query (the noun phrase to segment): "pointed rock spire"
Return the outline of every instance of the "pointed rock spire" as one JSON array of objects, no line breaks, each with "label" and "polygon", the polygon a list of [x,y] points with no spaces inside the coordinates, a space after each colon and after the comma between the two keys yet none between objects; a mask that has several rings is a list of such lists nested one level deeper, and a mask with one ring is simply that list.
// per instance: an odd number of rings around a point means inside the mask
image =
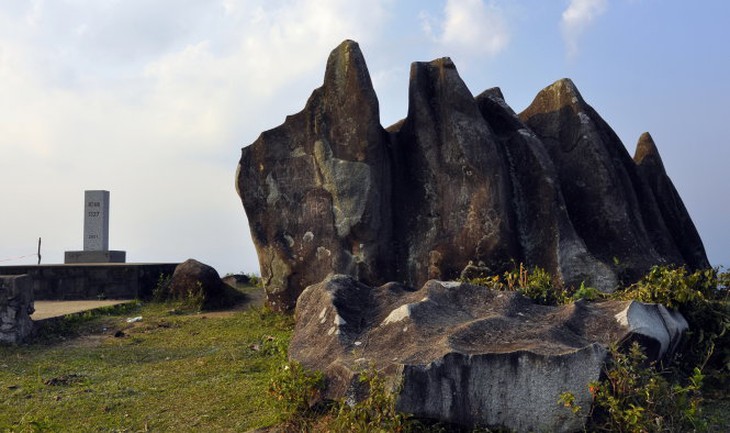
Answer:
[{"label": "pointed rock spire", "polygon": [[265,132],[250,146],[243,148],[237,175],[237,187],[247,214],[253,239],[256,246],[269,305],[278,311],[292,310],[298,296],[305,287],[320,281],[331,272],[353,275],[365,282],[380,284],[393,278],[392,269],[390,211],[390,160],[387,154],[387,134],[380,125],[378,103],[364,59],[357,43],[348,40],[339,45],[329,56],[323,85],[314,91],[302,111],[287,118],[283,125]]},{"label": "pointed rock spire", "polygon": [[702,269],[710,266],[703,244],[694,224],[691,219],[682,200],[672,182],[666,173],[663,162],[653,139],[649,133],[645,132],[640,136],[634,156],[638,172],[651,189],[667,227],[685,262],[691,269]]},{"label": "pointed rock spire", "polygon": [[520,117],[543,141],[557,169],[559,180],[571,221],[591,253],[606,264],[620,269],[629,280],[640,277],[652,266],[659,263],[682,263],[682,258],[667,229],[652,193],[636,171],[636,166],[616,134],[591,106],[585,102],[572,81],[563,78],[542,90]]},{"label": "pointed rock spire", "polygon": [[708,265],[703,246],[648,134],[641,137],[634,162],[615,133],[583,98],[571,79],[562,79],[543,89],[525,111],[516,116],[497,87],[474,98],[449,57],[411,65],[408,116],[385,131],[380,124],[378,102],[359,44],[347,40],[330,53],[323,85],[314,91],[302,111],[289,117],[279,127],[263,132],[253,144],[242,149],[237,176],[237,188],[248,217],[270,307],[290,312],[302,290],[333,273],[347,274],[371,286],[397,280],[411,286],[421,286],[429,279],[449,280],[476,273],[499,274],[517,263],[543,267],[569,286],[585,283],[608,292],[620,282],[631,283],[656,264],[688,264],[695,269]]},{"label": "pointed rock spire", "polygon": [[515,214],[515,224],[522,254],[521,260],[531,266],[539,266],[559,278],[567,285],[579,286],[582,282],[605,291],[612,291],[618,284],[617,275],[608,267],[592,256],[575,230],[568,215],[555,168],[541,140],[526,126],[506,103],[500,89],[492,88],[475,97],[483,116],[494,132],[500,144],[500,149],[507,159],[512,189],[512,204]]},{"label": "pointed rock spire", "polygon": [[664,166],[654,141],[649,132],[643,132],[638,141],[634,156],[634,160],[637,165],[654,166],[664,172]]},{"label": "pointed rock spire", "polygon": [[428,62],[416,62],[411,65],[408,115],[394,137],[394,150],[396,165],[394,198],[395,232],[402,236],[399,267],[412,285],[419,286],[429,279],[457,279],[470,261],[474,265],[489,266],[492,272],[502,272],[520,252],[514,235],[513,214],[510,204],[511,192],[506,162],[497,147],[498,143],[481,114],[473,96],[460,77],[454,64],[448,57]]}]

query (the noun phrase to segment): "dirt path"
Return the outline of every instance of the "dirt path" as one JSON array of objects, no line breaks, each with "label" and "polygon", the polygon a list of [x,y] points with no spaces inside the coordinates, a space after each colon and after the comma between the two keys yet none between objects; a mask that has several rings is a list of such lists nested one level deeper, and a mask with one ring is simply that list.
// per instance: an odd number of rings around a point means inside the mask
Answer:
[{"label": "dirt path", "polygon": [[77,301],[34,301],[35,311],[30,318],[35,321],[77,313],[89,310],[132,302],[131,300],[81,300]]},{"label": "dirt path", "polygon": [[[34,301],[35,311],[31,316],[32,320],[37,321],[92,310],[99,308],[117,305],[125,303],[134,302],[131,300],[79,300],[75,301]],[[239,311],[254,307],[260,307],[264,305],[265,301],[265,295],[263,290],[259,288],[244,287],[243,291],[247,297],[246,301],[228,309],[211,312],[205,312],[205,315],[212,317],[224,317]]]}]

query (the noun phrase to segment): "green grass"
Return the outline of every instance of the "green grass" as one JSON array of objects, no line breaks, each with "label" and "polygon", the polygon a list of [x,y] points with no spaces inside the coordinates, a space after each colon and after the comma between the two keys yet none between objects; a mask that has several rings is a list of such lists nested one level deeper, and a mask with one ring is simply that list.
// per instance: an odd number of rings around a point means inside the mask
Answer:
[{"label": "green grass", "polygon": [[[69,317],[50,328],[50,336],[31,344],[17,347],[0,347],[0,431],[90,431],[127,432],[150,431],[242,431],[278,423],[280,409],[268,393],[269,382],[274,369],[286,361],[284,351],[289,340],[292,327],[291,319],[256,309],[225,314],[170,314],[171,305],[149,304],[134,307],[132,311],[112,310],[100,315],[88,315],[84,318]],[[142,322],[127,324],[126,317],[143,316]],[[117,331],[125,332],[123,337],[113,337]]]},{"label": "green grass", "polygon": [[[0,346],[0,432],[60,431],[93,432],[195,431],[242,432],[287,421],[287,401],[278,401],[268,393],[272,379],[280,376],[293,326],[292,318],[257,309],[224,313],[197,313],[181,308],[182,304],[151,303],[114,307],[48,322],[42,328],[43,337],[25,346]],[[712,433],[729,431],[730,425],[730,401],[724,382],[707,392],[703,409]],[[313,426],[309,431],[331,431],[349,419],[337,419],[337,412],[304,420]],[[125,319],[142,315],[142,322],[128,324]],[[437,427],[415,431],[451,431]],[[122,331],[125,335],[115,338],[116,331]]]}]

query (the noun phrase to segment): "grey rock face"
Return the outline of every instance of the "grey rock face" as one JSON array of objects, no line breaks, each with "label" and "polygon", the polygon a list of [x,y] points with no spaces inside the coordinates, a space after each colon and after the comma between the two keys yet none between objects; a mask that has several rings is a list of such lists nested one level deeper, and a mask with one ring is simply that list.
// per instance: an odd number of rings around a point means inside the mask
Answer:
[{"label": "grey rock face", "polygon": [[578,284],[582,281],[591,286],[606,291],[614,289],[618,283],[616,274],[606,265],[592,256],[575,230],[568,214],[555,167],[540,138],[526,126],[505,102],[500,90],[496,88],[483,92],[476,99],[483,117],[491,127],[507,160],[512,188],[512,206],[515,212],[518,237],[524,262],[547,269],[567,284]]},{"label": "grey rock face", "polygon": [[542,90],[528,108],[520,114],[520,118],[542,141],[557,169],[559,181],[566,203],[571,222],[591,253],[606,264],[619,264],[614,266],[628,282],[638,279],[656,264],[685,264],[664,221],[653,193],[637,170],[636,165],[615,133],[597,113],[585,102],[572,81],[564,78]]},{"label": "grey rock face", "polygon": [[412,64],[410,80],[408,116],[385,131],[379,123],[379,107],[362,54],[355,42],[345,41],[329,55],[323,86],[313,92],[304,109],[242,150],[237,176],[237,188],[248,218],[270,307],[291,312],[302,289],[334,273],[348,274],[371,286],[395,280],[417,288],[430,279],[453,279],[473,273],[501,273],[514,262],[543,267],[562,284],[578,286],[583,282],[606,292],[639,279],[652,265],[671,264],[700,268],[708,264],[699,236],[661,166],[651,162],[659,157],[631,159],[617,136],[583,98],[570,80],[561,80],[543,90],[528,109],[517,116],[496,88],[474,98],[449,58]]},{"label": "grey rock face", "polygon": [[701,239],[675,187],[667,175],[657,148],[650,134],[646,132],[640,136],[635,152],[634,158],[639,174],[649,186],[655,197],[659,209],[668,229],[684,260],[690,267],[700,269],[710,267]]},{"label": "grey rock face", "polygon": [[493,271],[500,272],[510,265],[510,260],[520,256],[511,202],[510,181],[505,159],[489,126],[482,116],[474,98],[459,76],[451,59],[445,58],[428,63],[414,63],[411,68],[408,116],[394,135],[395,172],[394,215],[398,249],[398,274],[411,284],[419,286],[429,279],[457,279],[469,261],[487,263]]},{"label": "grey rock face", "polygon": [[655,357],[663,356],[673,349],[687,325],[679,313],[670,313],[661,306],[625,301],[594,303],[581,302],[559,307],[541,306],[514,292],[500,292],[467,284],[430,280],[417,292],[393,282],[379,287],[368,287],[348,276],[336,275],[306,289],[299,298],[296,309],[297,322],[290,348],[290,357],[306,367],[324,372],[328,381],[326,398],[358,398],[357,374],[372,365],[388,378],[393,390],[397,390],[397,405],[400,411],[468,426],[502,426],[519,431],[579,431],[586,420],[558,404],[559,394],[572,391],[580,406],[589,407],[592,398],[588,390],[588,383],[598,379],[607,355],[605,347],[611,343],[635,339],[648,346]]},{"label": "grey rock face", "polygon": [[380,125],[378,103],[364,60],[357,43],[345,40],[329,57],[323,86],[313,92],[303,111],[288,118],[283,125],[264,133],[250,146],[243,149],[237,177],[237,188],[247,214],[254,242],[256,246],[269,304],[279,310],[290,310],[304,287],[322,280],[330,272],[348,273],[368,282],[377,282],[394,277],[392,251],[389,244],[391,225],[390,203],[391,175],[390,159],[387,152],[387,134]]},{"label": "grey rock face", "polygon": [[17,344],[22,342],[31,334],[33,327],[33,322],[30,316],[34,311],[33,294],[30,277],[26,275],[21,275],[17,276],[0,276],[0,343],[4,343]]}]

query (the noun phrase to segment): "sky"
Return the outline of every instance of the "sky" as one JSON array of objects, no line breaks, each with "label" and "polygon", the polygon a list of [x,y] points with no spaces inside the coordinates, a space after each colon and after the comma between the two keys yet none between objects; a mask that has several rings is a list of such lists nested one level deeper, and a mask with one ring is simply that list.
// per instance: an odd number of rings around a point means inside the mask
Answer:
[{"label": "sky", "polygon": [[0,11],[0,265],[35,264],[38,238],[42,237],[42,264],[62,263],[64,250],[82,250],[84,190],[110,190],[110,249],[127,251],[128,262],[181,262],[191,257],[215,267],[219,273],[258,272],[258,264],[244,211],[233,185],[241,148],[303,108],[311,92],[322,84],[327,54],[346,38],[359,42],[379,98],[382,124],[387,127],[406,115],[409,63],[450,56],[473,95],[500,86],[509,105],[521,112],[541,89],[562,77],[571,77],[584,97],[613,128],[632,155],[641,132],[649,131],[657,144],[667,170],[697,226],[713,266],[730,266],[730,176],[730,131],[727,127],[730,95],[730,2],[719,0],[438,0],[1,0]]}]

